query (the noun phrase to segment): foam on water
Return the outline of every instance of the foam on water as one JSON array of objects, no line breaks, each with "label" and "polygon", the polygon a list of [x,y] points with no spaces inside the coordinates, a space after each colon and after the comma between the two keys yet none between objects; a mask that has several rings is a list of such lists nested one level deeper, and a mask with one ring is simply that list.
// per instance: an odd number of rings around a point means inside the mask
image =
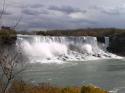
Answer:
[{"label": "foam on water", "polygon": [[109,93],[125,93],[125,87],[119,87],[117,88],[112,89],[114,90],[109,91]]},{"label": "foam on water", "polygon": [[[100,59],[105,58],[103,59],[114,58],[121,58],[113,54],[109,53],[105,50],[108,45],[109,41],[107,37],[106,40],[106,44],[103,43],[103,44],[98,43],[96,37],[92,37],[88,36],[84,37],[85,36],[77,37],[73,36],[67,37],[60,37],[42,36],[38,36],[32,35],[34,36],[24,35],[18,35],[17,45],[20,45],[22,48],[27,57],[29,58],[31,63],[37,63],[35,62],[46,63],[63,63],[69,61],[78,61],[95,60]],[[102,46],[102,45],[103,45],[103,49]]]}]

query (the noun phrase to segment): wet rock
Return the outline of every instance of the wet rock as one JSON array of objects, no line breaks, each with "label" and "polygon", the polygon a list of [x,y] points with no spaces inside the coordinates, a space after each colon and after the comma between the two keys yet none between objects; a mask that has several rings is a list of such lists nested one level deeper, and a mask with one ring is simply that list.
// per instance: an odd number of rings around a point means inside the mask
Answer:
[{"label": "wet rock", "polygon": [[63,57],[68,59],[68,56],[65,56]]},{"label": "wet rock", "polygon": [[51,58],[47,58],[47,60],[51,60]]},{"label": "wet rock", "polygon": [[97,57],[101,57],[101,54],[97,54]]},{"label": "wet rock", "polygon": [[66,61],[66,59],[64,58],[61,59],[64,61]]},{"label": "wet rock", "polygon": [[96,55],[95,54],[91,55],[96,57]]},{"label": "wet rock", "polygon": [[125,56],[125,36],[123,35],[118,35],[110,37],[109,47],[107,49],[109,52],[116,53],[116,54]]}]

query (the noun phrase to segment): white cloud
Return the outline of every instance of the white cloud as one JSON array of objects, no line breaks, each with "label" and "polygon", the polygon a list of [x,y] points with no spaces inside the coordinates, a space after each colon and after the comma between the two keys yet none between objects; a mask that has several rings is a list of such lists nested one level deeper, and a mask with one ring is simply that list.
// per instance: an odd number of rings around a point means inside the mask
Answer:
[{"label": "white cloud", "polygon": [[118,15],[118,16],[122,14],[125,14],[125,5],[123,4],[115,6],[97,6],[97,5],[91,8],[94,9],[97,11],[101,11],[99,12],[110,15]]},{"label": "white cloud", "polygon": [[69,14],[69,18],[70,17],[74,19],[86,19],[86,17],[84,13],[78,12],[73,13]]},{"label": "white cloud", "polygon": [[51,10],[48,10],[49,14],[49,15],[53,16],[57,17],[55,16],[59,17],[63,17],[65,14],[63,12]]}]

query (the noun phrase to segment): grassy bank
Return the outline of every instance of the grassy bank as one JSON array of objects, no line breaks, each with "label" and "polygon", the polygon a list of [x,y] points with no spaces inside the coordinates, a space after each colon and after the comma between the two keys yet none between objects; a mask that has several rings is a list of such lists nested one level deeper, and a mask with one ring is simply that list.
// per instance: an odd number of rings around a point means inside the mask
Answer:
[{"label": "grassy bank", "polygon": [[9,93],[109,93],[104,90],[99,88],[98,88],[94,86],[89,86],[75,87],[65,87],[67,88],[60,87],[52,86],[48,84],[41,84],[37,85],[27,84],[25,82],[19,81],[21,82],[14,81],[8,92]]}]

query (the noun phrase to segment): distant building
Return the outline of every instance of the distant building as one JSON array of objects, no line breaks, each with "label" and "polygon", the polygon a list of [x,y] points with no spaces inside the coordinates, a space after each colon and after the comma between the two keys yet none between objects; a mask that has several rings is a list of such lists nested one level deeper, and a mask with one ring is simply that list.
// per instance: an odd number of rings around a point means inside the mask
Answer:
[{"label": "distant building", "polygon": [[12,30],[11,27],[5,26],[1,26],[1,30]]}]

